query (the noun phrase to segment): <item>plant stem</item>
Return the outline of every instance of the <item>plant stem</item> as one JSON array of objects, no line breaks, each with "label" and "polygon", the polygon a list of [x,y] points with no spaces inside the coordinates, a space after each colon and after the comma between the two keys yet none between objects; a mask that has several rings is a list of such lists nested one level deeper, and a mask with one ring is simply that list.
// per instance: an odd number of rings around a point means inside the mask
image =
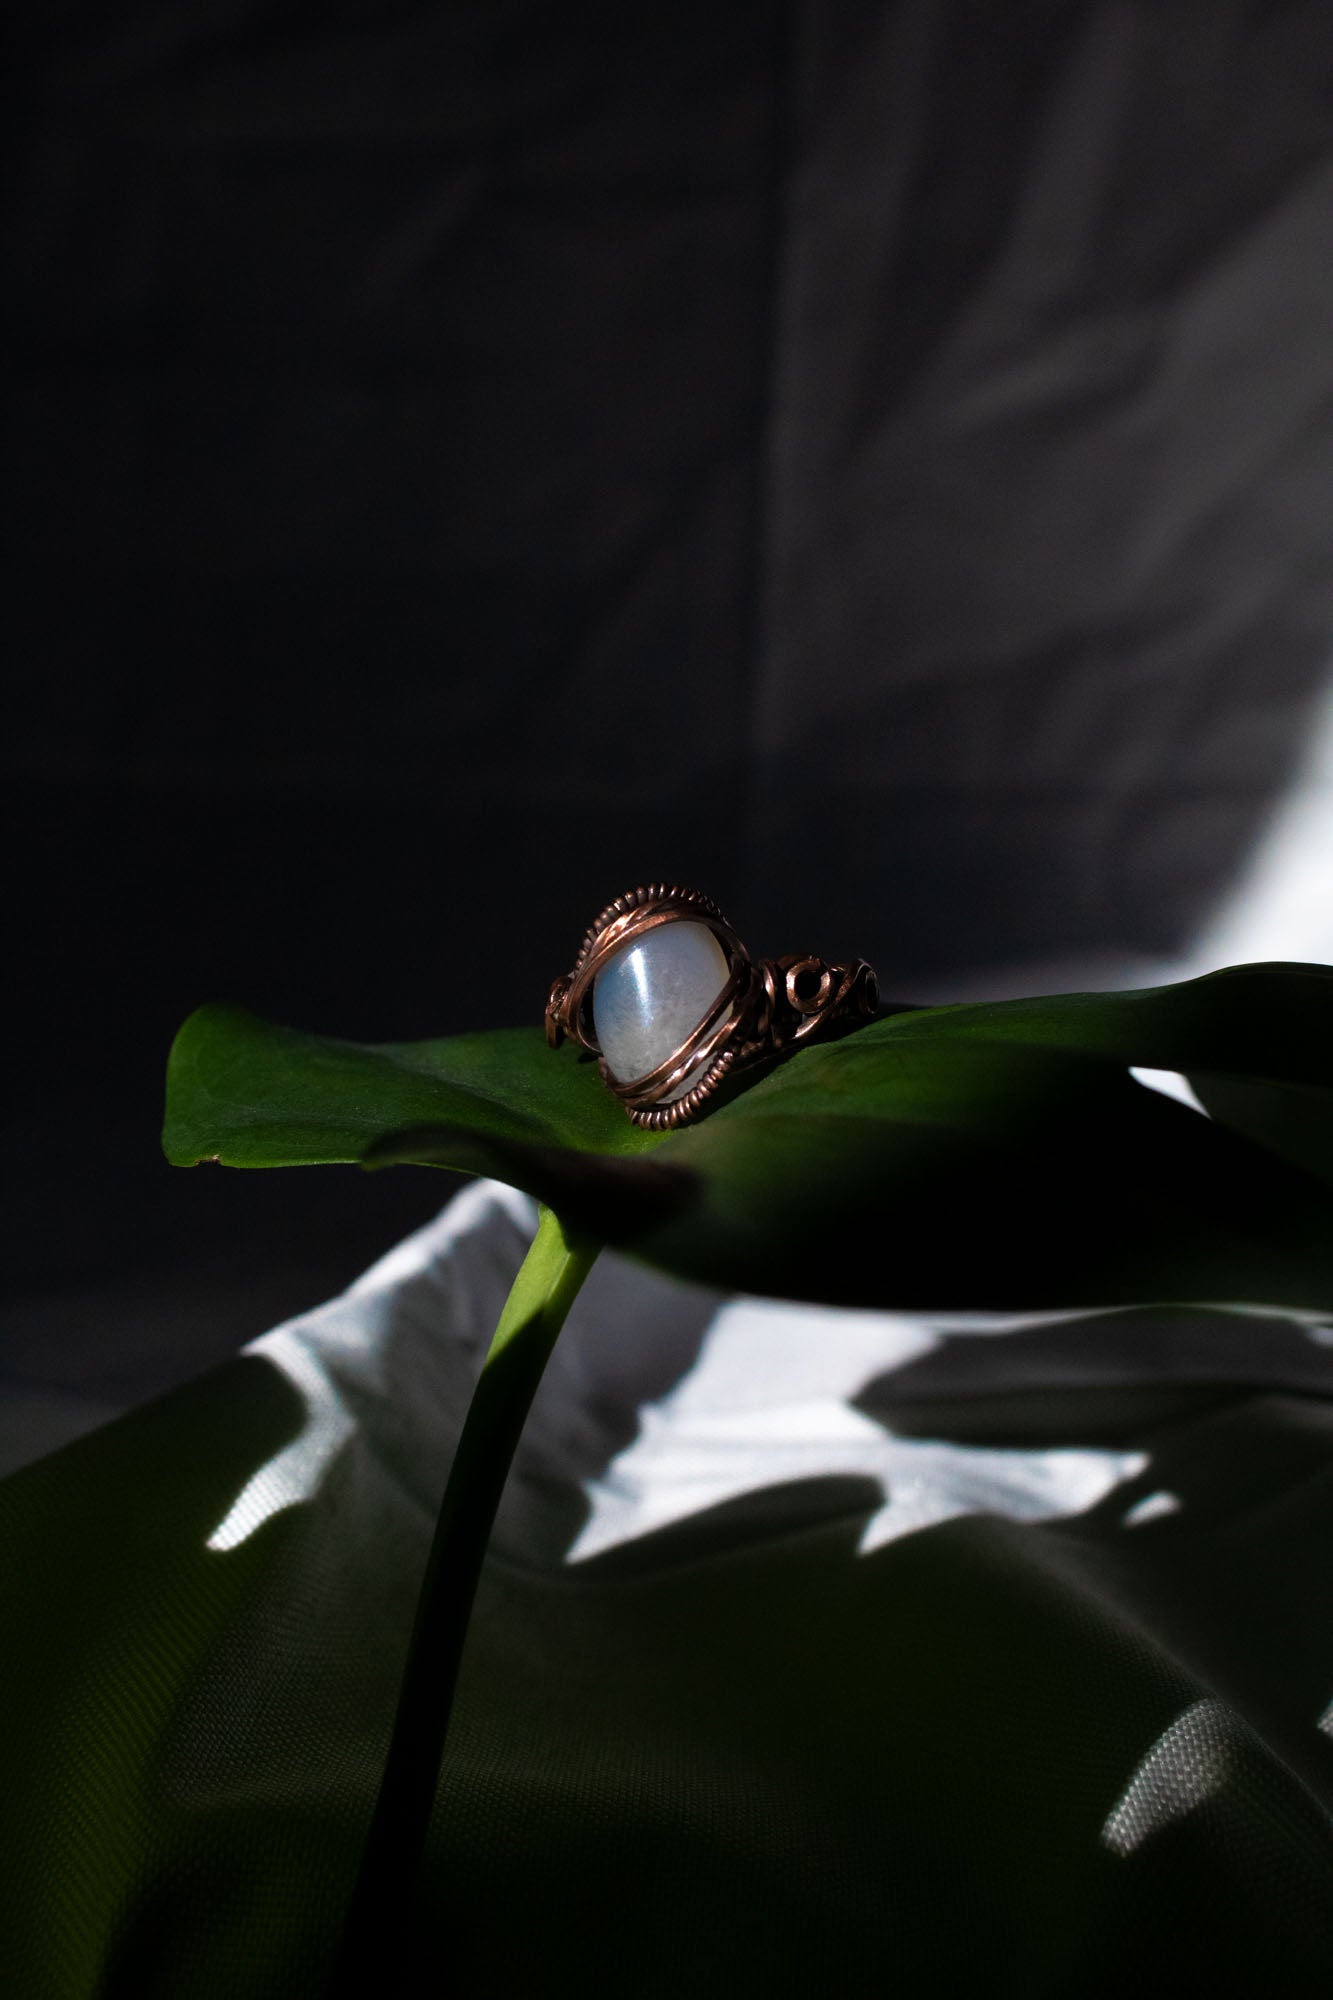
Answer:
[{"label": "plant stem", "polygon": [[382,1779],[329,1988],[329,2000],[361,2000],[375,1991],[397,1992],[394,1976],[403,1970],[417,1869],[428,1828],[470,1615],[490,1532],[528,1410],[563,1322],[601,1246],[570,1231],[550,1209],[541,1207],[537,1232],[504,1306],[459,1437],[425,1568]]}]

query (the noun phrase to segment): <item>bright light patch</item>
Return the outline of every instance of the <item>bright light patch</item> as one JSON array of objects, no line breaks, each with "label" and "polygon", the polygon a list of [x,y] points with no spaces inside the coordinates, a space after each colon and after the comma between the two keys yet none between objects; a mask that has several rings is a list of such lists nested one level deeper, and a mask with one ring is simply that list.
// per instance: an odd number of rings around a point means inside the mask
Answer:
[{"label": "bright light patch", "polygon": [[1207,1113],[1184,1075],[1166,1070],[1131,1066],[1130,1074],[1139,1083],[1179,1102],[1206,1117]]},{"label": "bright light patch", "polygon": [[694,1368],[667,1396],[641,1410],[639,1433],[599,1477],[585,1484],[590,1514],[566,1559],[580,1562],[736,1499],[804,1481],[861,1478],[878,1487],[884,1499],[866,1523],[857,1552],[864,1554],[912,1532],[966,1515],[987,1513],[1017,1521],[1045,1521],[1085,1512],[1118,1485],[1141,1474],[1148,1461],[1142,1453],[1079,1449],[1029,1450],[987,1448],[898,1436],[851,1403],[869,1383],[939,1346],[935,1330],[905,1316],[810,1307],[743,1299],[724,1305],[710,1325]]},{"label": "bright light patch", "polygon": [[1127,1528],[1139,1527],[1179,1512],[1182,1504],[1179,1496],[1169,1491],[1159,1490],[1146,1495],[1131,1506],[1122,1518],[1122,1525]]},{"label": "bright light patch", "polygon": [[1279,804],[1236,887],[1190,954],[1196,968],[1203,971],[1235,963],[1274,960],[1333,961],[1333,896],[1330,892],[1330,858],[1333,854],[1333,691],[1331,687],[1305,728],[1305,763],[1294,786]]},{"label": "bright light patch", "polygon": [[275,1514],[307,1502],[317,1493],[332,1463],[358,1426],[345,1401],[340,1378],[354,1379],[363,1392],[382,1396],[381,1351],[389,1328],[414,1282],[427,1278],[433,1269],[447,1270],[450,1251],[473,1231],[484,1236],[499,1211],[525,1232],[533,1226],[533,1205],[517,1191],[478,1181],[458,1194],[443,1215],[394,1247],[337,1299],[251,1343],[243,1352],[276,1368],[298,1392],[306,1408],[301,1433],[254,1473],[205,1543],[211,1551],[224,1552],[240,1546]]},{"label": "bright light patch", "polygon": [[1221,1701],[1206,1697],[1185,1710],[1161,1735],[1134,1772],[1122,1796],[1106,1820],[1101,1836],[1103,1846],[1125,1859],[1154,1834],[1186,1816],[1223,1788],[1232,1770],[1231,1717]]},{"label": "bright light patch", "polygon": [[1070,1448],[1046,1450],[999,1450],[885,1437],[893,1457],[884,1474],[886,1504],[869,1519],[857,1549],[862,1555],[906,1535],[952,1519],[984,1514],[1019,1522],[1040,1523],[1085,1513],[1119,1485],[1140,1475],[1148,1461],[1144,1454]]},{"label": "bright light patch", "polygon": [[293,1331],[284,1327],[253,1346],[297,1388],[306,1402],[306,1418],[301,1434],[253,1475],[208,1540],[207,1548],[221,1553],[243,1544],[268,1518],[309,1498],[318,1490],[327,1468],[355,1427],[320,1363]]}]

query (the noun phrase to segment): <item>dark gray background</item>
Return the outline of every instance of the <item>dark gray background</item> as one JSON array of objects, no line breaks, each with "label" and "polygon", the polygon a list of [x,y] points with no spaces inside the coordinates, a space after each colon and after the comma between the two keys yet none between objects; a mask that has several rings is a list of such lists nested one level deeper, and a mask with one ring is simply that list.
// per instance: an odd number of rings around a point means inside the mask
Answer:
[{"label": "dark gray background", "polygon": [[532,1019],[599,904],[645,877],[679,877],[717,895],[754,948],[866,953],[902,998],[1112,981],[1189,958],[1302,761],[1333,627],[1333,11],[1314,5],[910,3],[684,6],[119,4],[34,8],[19,26],[5,141],[6,412],[12,474],[5,591],[11,724],[3,733],[12,940],[4,1378],[109,1407],[194,1368],[338,1285],[441,1200],[436,1176],[172,1174],[156,1150],[163,1063],[174,1027],[201,1000],[226,997],[311,1028],[380,1040]]}]

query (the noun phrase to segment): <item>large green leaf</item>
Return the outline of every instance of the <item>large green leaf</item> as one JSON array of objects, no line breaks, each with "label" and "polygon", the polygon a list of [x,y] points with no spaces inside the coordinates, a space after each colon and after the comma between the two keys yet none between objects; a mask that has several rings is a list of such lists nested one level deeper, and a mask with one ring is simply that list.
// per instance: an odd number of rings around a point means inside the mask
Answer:
[{"label": "large green leaf", "polygon": [[180,1029],[170,1052],[163,1145],[173,1165],[190,1165],[212,1159],[231,1166],[258,1167],[356,1162],[384,1133],[416,1123],[448,1123],[476,1137],[631,1155],[650,1148],[653,1140],[633,1127],[599,1081],[593,1064],[554,1060],[539,1030],[502,1030],[409,1044],[364,1045],[273,1026],[239,1006],[215,1005],[199,1008]]},{"label": "large green leaf", "polygon": [[173,1160],[258,1165],[323,1160],[426,1162],[495,1175],[536,1194],[581,1227],[682,1275],[761,1292],[903,1307],[1032,1307],[1207,1299],[1317,1308],[1333,1307],[1333,1214],[1326,1190],[1299,1167],[1134,1083],[1127,1065],[1276,1080],[1317,1095],[1333,1077],[1333,973],[1322,967],[1250,967],[1143,993],[1069,996],[902,1012],[796,1055],[691,1128],[669,1136],[635,1133],[589,1063],[547,1050],[535,1029],[368,1050],[269,1027],[236,1009],[203,1009],[181,1030],[169,1070],[167,1150]]},{"label": "large green leaf", "polygon": [[896,1033],[904,1021],[916,1032],[948,1040],[1013,1041],[1104,1056],[1135,1067],[1249,1076],[1308,1085],[1333,1085],[1333,966],[1297,963],[1257,963],[1240,965],[1163,987],[1116,992],[1042,996],[995,1003],[970,1003],[923,1010],[874,1023],[865,1032],[873,1040]]},{"label": "large green leaf", "polygon": [[1220,1075],[1199,1071],[1191,1079],[1201,1103],[1212,1117],[1314,1174],[1327,1184],[1333,1184],[1333,1089],[1244,1077]]}]

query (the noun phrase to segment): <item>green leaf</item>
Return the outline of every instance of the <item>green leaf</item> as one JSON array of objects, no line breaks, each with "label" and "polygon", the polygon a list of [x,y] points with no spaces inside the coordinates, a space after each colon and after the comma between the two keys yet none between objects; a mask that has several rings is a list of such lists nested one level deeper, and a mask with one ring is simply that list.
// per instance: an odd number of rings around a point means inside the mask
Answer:
[{"label": "green leaf", "polygon": [[1163,987],[1117,992],[1042,996],[995,1003],[972,1003],[922,1010],[878,1021],[864,1032],[874,1041],[902,1030],[934,1038],[1012,1041],[1103,1056],[1137,1067],[1260,1077],[1306,1085],[1333,1086],[1333,966],[1277,962],[1240,965]]},{"label": "green leaf", "polygon": [[1210,1116],[1333,1186],[1333,1089],[1197,1072],[1190,1078],[1197,1096]]},{"label": "green leaf", "polygon": [[1209,1116],[1330,1183],[1333,1176],[1333,968],[1317,964],[1257,963],[1236,966],[1163,988],[1115,993],[1043,997],[1006,1003],[935,1009],[922,1018],[922,1032],[1006,1039],[1103,1055],[1133,1066],[1184,1072]]},{"label": "green leaf", "polygon": [[[473,1136],[619,1154],[643,1152],[653,1141],[630,1124],[589,1063],[554,1060],[540,1030],[503,1030],[410,1044],[362,1045],[270,1025],[240,1006],[210,1005],[195,1011],[180,1029],[169,1056],[163,1146],[171,1164],[186,1166],[210,1160],[241,1168],[356,1162],[376,1140],[395,1130],[416,1125],[450,1125]],[[459,1160],[462,1171],[477,1171],[470,1161]]]},{"label": "green leaf", "polygon": [[1333,1215],[1325,1188],[1271,1152],[1136,1084],[1128,1065],[1278,1081],[1301,1090],[1333,1083],[1333,973],[1324,967],[1246,967],[1145,993],[1069,996],[902,1012],[795,1055],[695,1125],[671,1136],[637,1133],[589,1064],[546,1049],[536,1029],[369,1050],[267,1027],[235,1009],[203,1009],[181,1031],[169,1071],[167,1147],[170,1158],[254,1165],[314,1160],[416,1161],[493,1174],[531,1192],[580,1227],[681,1275],[757,1292],[910,1308],[1015,1308],[1215,1300],[1322,1309],[1333,1305]]}]

